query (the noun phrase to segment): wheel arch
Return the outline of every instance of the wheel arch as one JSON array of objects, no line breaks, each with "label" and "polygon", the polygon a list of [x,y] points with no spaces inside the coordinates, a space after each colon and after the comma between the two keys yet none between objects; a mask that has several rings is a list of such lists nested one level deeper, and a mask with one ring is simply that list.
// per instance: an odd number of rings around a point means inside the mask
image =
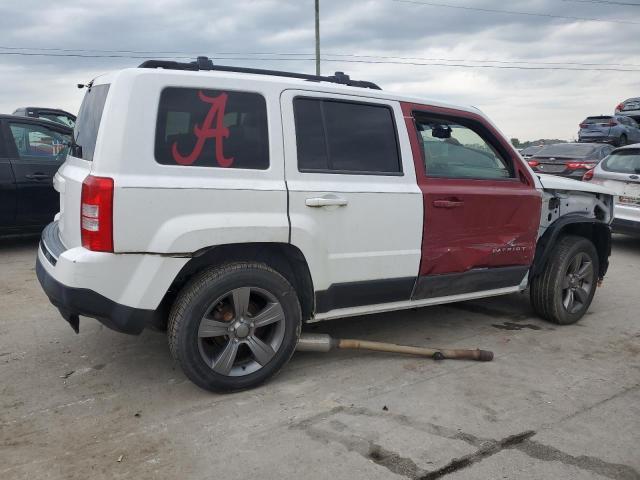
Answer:
[{"label": "wheel arch", "polygon": [[594,245],[598,253],[599,266],[598,277],[600,281],[607,272],[611,250],[611,229],[610,225],[596,218],[579,215],[567,215],[557,219],[556,221],[549,225],[544,233],[538,240],[536,250],[529,280],[530,280],[541,274],[551,254],[553,247],[559,238],[564,235],[572,235],[581,236],[590,240]]},{"label": "wheel arch", "polygon": [[192,257],[181,269],[172,283],[161,303],[161,308],[168,311],[178,293],[187,282],[195,275],[207,268],[239,261],[251,261],[265,263],[284,277],[294,288],[299,298],[303,322],[310,319],[314,311],[314,293],[313,284],[307,261],[302,252],[296,246],[286,243],[257,242],[253,243],[227,244],[206,247],[195,252]]}]

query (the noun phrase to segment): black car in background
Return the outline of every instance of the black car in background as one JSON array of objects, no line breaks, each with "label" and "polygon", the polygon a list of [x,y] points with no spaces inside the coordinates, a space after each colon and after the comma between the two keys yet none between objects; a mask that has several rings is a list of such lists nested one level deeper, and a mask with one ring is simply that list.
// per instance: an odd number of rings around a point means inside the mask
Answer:
[{"label": "black car in background", "polygon": [[17,233],[38,229],[51,222],[59,207],[59,197],[52,184],[53,177],[63,162],[73,132],[71,128],[51,121],[11,115],[0,115],[0,234]]},{"label": "black car in background", "polygon": [[560,143],[545,146],[534,155],[527,160],[529,164],[535,172],[552,174],[574,179],[581,180],[585,172],[593,168],[615,148],[612,145],[596,143]]},{"label": "black car in background", "polygon": [[60,109],[41,107],[23,107],[16,109],[13,113],[13,115],[44,119],[49,121],[59,123],[72,129],[75,127],[76,116],[70,113]]},{"label": "black car in background", "polygon": [[529,146],[519,150],[519,152],[524,159],[527,159],[531,157],[537,153],[544,145],[532,145],[534,146]]}]

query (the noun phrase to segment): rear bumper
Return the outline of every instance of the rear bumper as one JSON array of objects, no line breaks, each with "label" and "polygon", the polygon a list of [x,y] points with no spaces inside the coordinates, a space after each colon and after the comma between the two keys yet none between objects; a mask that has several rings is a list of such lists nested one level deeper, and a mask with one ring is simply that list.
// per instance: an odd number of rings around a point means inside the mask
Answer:
[{"label": "rear bumper", "polygon": [[617,136],[590,135],[579,135],[579,142],[585,142],[608,143],[614,143],[618,141],[619,137]]},{"label": "rear bumper", "polygon": [[627,220],[627,219],[614,218],[612,225],[612,229],[614,233],[618,233],[635,236],[640,236],[640,221]]},{"label": "rear bumper", "polygon": [[63,317],[77,330],[79,315],[95,318],[109,328],[123,333],[138,334],[148,325],[157,325],[161,314],[159,306],[175,277],[189,258],[176,258],[150,254],[118,254],[90,251],[81,247],[67,249],[60,240],[57,223],[55,222],[46,227],[42,234],[36,266],[36,272],[41,285],[50,300],[60,311]]},{"label": "rear bumper", "polygon": [[633,118],[636,119],[640,118],[640,110],[625,110],[621,111],[616,111],[617,114],[628,116]]},{"label": "rear bumper", "polygon": [[588,170],[580,169],[574,170],[567,172],[550,173],[533,168],[534,172],[542,174],[546,174],[551,175],[563,177],[581,181],[584,174]]},{"label": "rear bumper", "polygon": [[138,334],[142,332],[146,325],[152,323],[155,315],[155,311],[132,308],[117,303],[91,290],[80,288],[69,287],[59,282],[50,274],[46,271],[39,256],[36,265],[36,272],[39,282],[53,305],[57,307],[63,317],[70,323],[74,330],[78,331],[78,316],[82,315],[96,319],[109,328],[123,333]]}]

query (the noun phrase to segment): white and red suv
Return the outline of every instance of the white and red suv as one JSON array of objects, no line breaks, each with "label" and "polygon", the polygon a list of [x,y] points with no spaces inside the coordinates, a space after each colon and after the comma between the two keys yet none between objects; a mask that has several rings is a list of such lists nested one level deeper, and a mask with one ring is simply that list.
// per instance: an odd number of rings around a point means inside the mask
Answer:
[{"label": "white and red suv", "polygon": [[384,92],[370,82],[353,81],[341,73],[328,77],[218,66],[201,57],[193,63],[147,61],[140,66],[100,77],[89,84],[77,121],[72,149],[53,182],[60,195],[60,212],[43,233],[37,261],[37,276],[50,299],[77,332],[80,315],[95,318],[116,331],[138,334],[147,326],[167,326],[171,351],[189,378],[201,387],[214,390],[232,390],[255,386],[275,373],[292,357],[303,323],[506,294],[530,288],[533,307],[544,318],[562,324],[575,322],[585,313],[608,266],[613,200],[603,187],[550,176],[535,175],[495,126],[478,110]]}]

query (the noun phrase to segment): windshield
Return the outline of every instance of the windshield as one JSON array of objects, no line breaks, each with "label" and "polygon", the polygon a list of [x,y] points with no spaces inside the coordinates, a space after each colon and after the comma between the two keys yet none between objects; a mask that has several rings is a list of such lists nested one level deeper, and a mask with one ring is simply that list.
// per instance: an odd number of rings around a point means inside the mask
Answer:
[{"label": "windshield", "polygon": [[81,148],[72,150],[79,157],[92,162],[94,153],[98,131],[109,87],[108,83],[91,87],[86,93],[79,111],[74,130],[74,143]]},{"label": "windshield", "polygon": [[556,144],[543,147],[536,155],[536,157],[562,157],[583,158],[595,154],[596,147],[589,144],[584,144],[568,143],[566,144]]},{"label": "windshield", "polygon": [[612,154],[605,159],[602,164],[603,170],[612,172],[630,174],[640,174],[640,150],[621,150]]}]

